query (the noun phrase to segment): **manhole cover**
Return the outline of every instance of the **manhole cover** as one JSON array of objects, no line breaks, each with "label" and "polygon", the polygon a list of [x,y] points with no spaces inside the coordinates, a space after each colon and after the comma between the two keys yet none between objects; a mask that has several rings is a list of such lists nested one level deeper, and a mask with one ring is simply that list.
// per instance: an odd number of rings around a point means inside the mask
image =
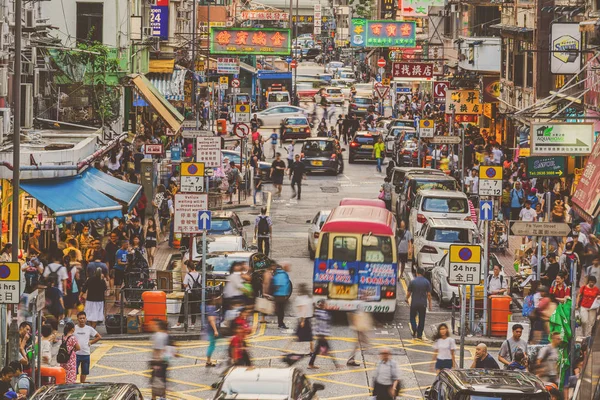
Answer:
[{"label": "manhole cover", "polygon": [[337,187],[330,187],[324,186],[326,187],[320,187],[321,191],[325,193],[337,193],[339,192],[339,188]]}]

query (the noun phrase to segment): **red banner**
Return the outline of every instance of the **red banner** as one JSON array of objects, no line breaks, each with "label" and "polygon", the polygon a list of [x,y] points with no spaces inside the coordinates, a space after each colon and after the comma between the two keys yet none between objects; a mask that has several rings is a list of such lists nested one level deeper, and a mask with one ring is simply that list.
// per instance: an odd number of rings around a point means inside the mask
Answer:
[{"label": "red banner", "polygon": [[429,79],[433,79],[433,63],[420,63],[398,62],[393,62],[392,74],[394,78],[410,78]]},{"label": "red banner", "polygon": [[600,140],[596,142],[590,155],[586,166],[580,179],[572,198],[573,203],[588,215],[593,218],[596,218],[600,212],[600,154]]}]

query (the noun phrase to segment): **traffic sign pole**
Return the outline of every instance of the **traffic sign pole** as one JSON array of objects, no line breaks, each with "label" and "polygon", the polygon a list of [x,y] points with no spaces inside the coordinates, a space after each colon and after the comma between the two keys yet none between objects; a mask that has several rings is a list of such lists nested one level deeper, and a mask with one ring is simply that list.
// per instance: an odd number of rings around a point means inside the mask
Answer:
[{"label": "traffic sign pole", "polygon": [[[483,312],[483,335],[487,334],[488,308],[488,293],[487,280],[489,273],[489,234],[489,220],[484,220],[484,247],[483,251],[484,265],[483,264],[484,277],[483,281],[484,283]],[[493,213],[493,206],[492,208],[492,215]]]},{"label": "traffic sign pole", "polygon": [[464,353],[465,349],[464,347],[466,322],[465,324],[466,316],[466,286],[461,286],[461,302],[460,306],[461,310],[460,319],[461,337],[460,346],[460,357],[459,366],[461,369],[464,368]]}]

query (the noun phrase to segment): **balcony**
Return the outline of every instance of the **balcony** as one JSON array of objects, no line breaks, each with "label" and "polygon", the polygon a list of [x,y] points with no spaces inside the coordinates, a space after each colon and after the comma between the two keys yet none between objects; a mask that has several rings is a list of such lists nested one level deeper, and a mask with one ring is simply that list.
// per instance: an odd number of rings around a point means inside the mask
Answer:
[{"label": "balcony", "polygon": [[489,72],[500,73],[501,38],[489,37],[460,37],[457,41],[459,52],[459,59],[458,66],[463,69],[468,71],[485,72]]}]

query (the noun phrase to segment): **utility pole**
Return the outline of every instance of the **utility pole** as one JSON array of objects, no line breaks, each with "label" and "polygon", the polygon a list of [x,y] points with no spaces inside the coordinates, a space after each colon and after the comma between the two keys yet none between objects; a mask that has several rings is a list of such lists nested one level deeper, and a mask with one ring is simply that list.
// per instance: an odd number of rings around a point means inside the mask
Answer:
[{"label": "utility pole", "polygon": [[197,100],[196,72],[196,37],[197,29],[196,14],[197,10],[196,5],[196,0],[193,0],[192,19],[192,46],[191,50],[192,54],[192,70],[193,74],[192,85],[192,109],[195,121],[196,121],[196,129],[198,129],[199,122],[197,104]]},{"label": "utility pole", "polygon": [[[15,27],[14,31],[15,39],[14,70],[13,93],[14,119],[13,128],[13,173],[12,214],[11,232],[12,242],[12,262],[18,262],[19,247],[19,225],[20,211],[19,207],[20,177],[20,140],[21,96],[21,64],[22,42],[22,0],[15,0]],[[9,325],[7,353],[5,358],[5,362],[12,361],[14,357],[18,357],[19,339],[19,335],[16,317],[13,317]],[[2,306],[1,312],[6,313],[6,306]],[[4,325],[0,329],[5,330]]]}]

